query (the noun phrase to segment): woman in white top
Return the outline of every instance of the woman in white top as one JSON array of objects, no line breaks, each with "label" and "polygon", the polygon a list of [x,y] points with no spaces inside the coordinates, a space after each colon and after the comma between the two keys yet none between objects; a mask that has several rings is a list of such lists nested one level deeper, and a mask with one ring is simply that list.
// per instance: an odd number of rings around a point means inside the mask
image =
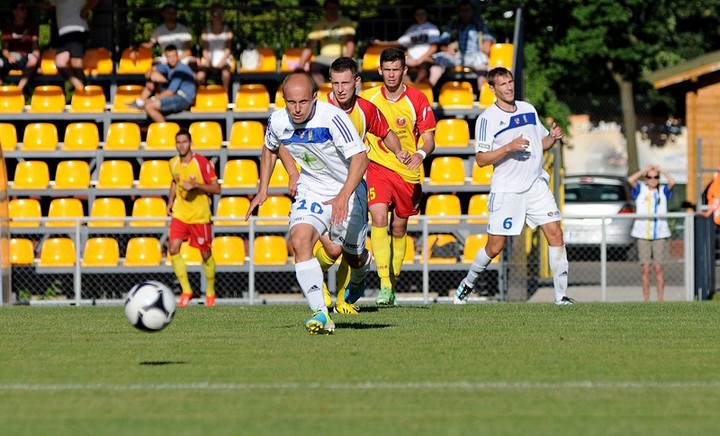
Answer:
[{"label": "woman in white top", "polygon": [[223,87],[227,90],[230,89],[234,59],[232,52],[233,33],[229,26],[223,22],[224,16],[224,11],[221,5],[215,4],[210,8],[211,17],[211,21],[201,34],[202,52],[202,57],[199,70],[197,74],[197,81],[199,85],[204,85],[209,75],[220,74]]}]

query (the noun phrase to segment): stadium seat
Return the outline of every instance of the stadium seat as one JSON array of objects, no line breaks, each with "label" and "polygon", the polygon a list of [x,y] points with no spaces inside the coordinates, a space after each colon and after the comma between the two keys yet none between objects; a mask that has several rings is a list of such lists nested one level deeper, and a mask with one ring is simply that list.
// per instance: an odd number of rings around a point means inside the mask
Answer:
[{"label": "stadium seat", "polygon": [[468,215],[474,218],[468,218],[467,223],[470,224],[487,224],[489,211],[488,206],[488,194],[475,194],[470,198],[468,208]]},{"label": "stadium seat", "polygon": [[[428,237],[428,250],[429,248],[428,261],[429,264],[454,264],[458,262],[458,258],[451,255],[447,257],[437,255],[432,253],[439,247],[443,247],[448,244],[458,244],[457,238],[450,234],[430,234]],[[434,246],[435,250],[432,250]]]},{"label": "stadium seat", "polygon": [[[85,214],[82,201],[76,198],[56,198],[51,201],[49,207],[48,218],[52,219],[46,222],[46,227],[75,227],[77,222],[75,219],[85,217]],[[54,220],[59,218],[72,218],[72,220]],[[82,219],[79,223],[82,224]]]},{"label": "stadium seat", "polygon": [[247,197],[231,196],[221,197],[218,203],[216,213],[216,219],[212,221],[215,226],[247,226],[249,222],[245,221],[245,216],[249,208],[250,201]]},{"label": "stadium seat", "polygon": [[222,148],[223,138],[222,127],[218,122],[212,121],[197,121],[190,124],[189,130],[192,140],[193,150],[218,150]]},{"label": "stadium seat", "polygon": [[[292,206],[292,202],[290,198],[283,195],[270,195],[263,204],[258,207],[258,218],[265,218],[267,219],[259,219],[256,221],[256,225],[261,226],[287,226],[289,222],[289,216]],[[285,218],[281,219],[268,220],[267,218]]]},{"label": "stadium seat", "polygon": [[230,138],[227,147],[228,150],[243,149],[252,149],[260,151],[264,143],[265,130],[263,124],[258,121],[236,121],[232,124]]},{"label": "stadium seat", "polygon": [[[96,198],[92,203],[90,214],[90,218],[105,218],[102,220],[94,221],[89,219],[87,226],[90,227],[125,227],[126,210],[125,203],[122,198],[108,197],[103,198]],[[120,220],[106,220],[109,218],[117,218]]]},{"label": "stadium seat", "polygon": [[88,189],[91,182],[91,178],[89,165],[86,161],[78,160],[66,160],[58,163],[56,170],[54,183],[51,187],[55,190],[73,190],[84,191]]},{"label": "stadium seat", "polygon": [[170,171],[169,165],[167,160],[146,160],[141,164],[140,171],[138,178],[137,189],[168,189],[170,188],[173,177]]},{"label": "stadium seat", "polygon": [[241,237],[237,236],[222,236],[213,238],[212,247],[213,257],[217,266],[239,266],[244,265],[246,256],[245,243]]},{"label": "stadium seat", "polygon": [[[300,58],[304,47],[290,47],[284,50],[281,60],[281,72],[284,73],[292,72],[303,66],[299,64]],[[312,55],[309,61],[314,60],[314,55]]]},{"label": "stadium seat", "polygon": [[438,120],[435,132],[435,145],[438,147],[451,147],[466,148],[470,143],[470,132],[467,120],[458,118],[447,118],[445,119]]},{"label": "stadium seat", "polygon": [[258,166],[255,160],[249,159],[236,159],[227,161],[223,170],[223,177],[222,186],[229,189],[236,188],[256,188],[259,180]]},{"label": "stadium seat", "polygon": [[0,113],[19,113],[23,112],[25,105],[25,98],[21,89],[14,85],[4,85],[0,87]]},{"label": "stadium seat", "polygon": [[56,48],[47,48],[42,50],[40,64],[38,72],[39,73],[45,76],[58,75],[58,70],[55,62]]},{"label": "stadium seat", "polygon": [[55,267],[71,267],[75,265],[76,259],[75,244],[72,239],[64,237],[56,237],[45,240],[42,245],[38,267],[48,268]]},{"label": "stadium seat", "polygon": [[[424,215],[428,217],[458,216],[462,214],[461,202],[458,196],[453,194],[435,194],[428,196],[426,204]],[[439,224],[459,224],[461,219],[428,219],[428,224],[434,225]]]},{"label": "stadium seat", "polygon": [[104,150],[117,151],[134,151],[139,150],[141,143],[141,137],[140,128],[138,124],[131,122],[119,122],[110,124],[104,145]]},{"label": "stadium seat", "polygon": [[275,109],[284,108],[286,107],[286,103],[285,103],[281,86],[279,86],[275,94],[274,107]]},{"label": "stadium seat", "polygon": [[35,87],[32,93],[28,113],[62,113],[65,109],[66,102],[64,90],[62,87],[55,85],[44,85]]},{"label": "stadium seat", "polygon": [[81,263],[81,267],[116,267],[119,263],[119,246],[117,240],[111,237],[96,237],[87,239],[83,252],[83,257]]},{"label": "stadium seat", "polygon": [[22,238],[11,238],[10,243],[10,262],[12,266],[27,265],[31,265],[34,263],[35,255],[33,243],[30,239]]},{"label": "stadium seat", "polygon": [[456,156],[442,156],[440,157],[435,157],[431,163],[429,178],[429,185],[443,185],[462,186],[465,182],[465,161],[463,158]]},{"label": "stadium seat", "polygon": [[116,113],[144,113],[144,111],[130,108],[125,104],[133,102],[140,96],[144,87],[140,85],[131,85],[120,85],[117,89],[112,104],[111,112]]},{"label": "stadium seat", "polygon": [[86,48],[83,58],[84,75],[88,76],[105,75],[112,74],[114,69],[114,65],[110,51],[103,47],[97,48]]},{"label": "stadium seat", "polygon": [[61,147],[61,151],[96,151],[99,146],[99,134],[97,124],[90,122],[77,122],[69,124],[66,128],[63,143]]},{"label": "stadium seat", "polygon": [[[187,265],[198,265],[202,264],[202,256],[199,249],[194,247],[190,246],[188,241],[183,241],[181,244],[180,251],[179,253],[186,264]],[[170,263],[170,259],[168,255],[167,263]]]},{"label": "stadium seat", "polygon": [[129,267],[154,267],[161,265],[162,257],[161,246],[159,240],[154,237],[133,237],[128,241],[126,251],[125,259],[122,265]]},{"label": "stadium seat", "polygon": [[55,124],[43,122],[37,122],[26,125],[23,136],[23,141],[20,146],[19,150],[24,152],[53,151],[57,150],[58,146],[58,133]]},{"label": "stadium seat", "polygon": [[274,265],[287,265],[289,256],[286,239],[282,236],[276,235],[266,235],[255,238],[253,249],[253,261],[255,265],[265,266]]},{"label": "stadium seat", "polygon": [[47,189],[50,183],[48,164],[43,161],[24,161],[18,163],[15,170],[13,189],[18,190],[24,189],[41,190]]},{"label": "stadium seat", "polygon": [[191,107],[191,112],[226,112],[227,110],[229,101],[226,89],[221,85],[206,85],[204,86],[199,86],[196,94],[195,105]]},{"label": "stadium seat", "polygon": [[490,185],[492,177],[493,171],[493,165],[488,165],[483,167],[479,167],[476,163],[473,162],[473,167],[471,180],[471,184],[476,185]]},{"label": "stadium seat", "polygon": [[448,109],[470,109],[473,107],[474,99],[472,86],[469,82],[451,81],[443,84],[441,87],[438,99],[438,104],[441,108]]},{"label": "stadium seat", "polygon": [[367,82],[363,82],[361,86],[361,91],[365,91],[365,90],[374,88],[382,85],[384,84],[382,82],[370,81]]},{"label": "stadium seat", "polygon": [[[472,234],[465,238],[465,244],[463,249],[462,260],[463,263],[472,263],[478,250],[483,247],[487,244],[488,234]],[[498,263],[500,260],[500,256],[496,256],[491,263]]]},{"label": "stadium seat", "polygon": [[489,57],[489,70],[498,67],[503,67],[512,71],[513,65],[514,46],[510,43],[496,43],[491,46]]},{"label": "stadium seat", "polygon": [[15,125],[11,123],[0,123],[0,143],[3,152],[15,151],[17,147],[17,133]]},{"label": "stadium seat", "polygon": [[489,107],[495,103],[495,95],[489,88],[489,84],[485,81],[480,88],[479,103],[479,107],[482,109]]},{"label": "stadium seat", "polygon": [[367,47],[363,55],[362,59],[362,63],[361,72],[377,72],[377,70],[380,65],[380,55],[382,51],[387,47],[384,46],[372,45]]},{"label": "stadium seat", "polygon": [[241,65],[239,71],[241,73],[245,72],[264,73],[275,73],[277,70],[277,58],[274,52],[271,48],[263,47],[256,47],[256,49],[260,54],[260,65],[256,68],[249,68],[246,66]]},{"label": "stadium seat", "polygon": [[433,89],[429,82],[425,82],[415,83],[413,82],[409,85],[419,90],[425,95],[430,105],[434,103]]},{"label": "stadium seat", "polygon": [[265,85],[259,84],[241,84],[237,92],[236,92],[233,111],[238,112],[242,112],[265,111],[269,110],[270,104],[270,96],[268,90]]},{"label": "stadium seat", "polygon": [[70,107],[69,111],[75,113],[101,113],[105,111],[106,99],[103,89],[97,85],[87,85],[83,88],[75,89],[72,95]]},{"label": "stadium seat", "polygon": [[289,176],[287,172],[280,159],[277,159],[272,173],[269,182],[269,188],[287,188],[289,181]]},{"label": "stadium seat", "polygon": [[36,199],[30,198],[11,199],[8,204],[8,215],[10,220],[9,225],[11,228],[30,227],[40,227],[40,221],[15,221],[18,219],[25,219],[36,218],[38,219],[42,217],[40,202]]},{"label": "stadium seat", "polygon": [[128,47],[123,50],[118,64],[117,73],[121,75],[134,74],[138,74],[143,75],[152,68],[153,57],[151,52],[148,48],[139,47],[135,49]]},{"label": "stadium seat", "polygon": [[[129,227],[164,227],[168,225],[167,216],[166,203],[164,199],[160,197],[141,197],[134,201],[131,215],[134,219],[129,222]],[[156,220],[137,220],[137,218],[156,218]]]},{"label": "stadium seat", "polygon": [[151,151],[164,150],[175,150],[175,136],[180,129],[179,125],[174,122],[153,122],[148,126],[145,150]]},{"label": "stadium seat", "polygon": [[105,160],[101,165],[99,171],[96,185],[96,189],[128,189],[132,188],[134,180],[134,174],[132,165],[129,161],[121,160]]}]

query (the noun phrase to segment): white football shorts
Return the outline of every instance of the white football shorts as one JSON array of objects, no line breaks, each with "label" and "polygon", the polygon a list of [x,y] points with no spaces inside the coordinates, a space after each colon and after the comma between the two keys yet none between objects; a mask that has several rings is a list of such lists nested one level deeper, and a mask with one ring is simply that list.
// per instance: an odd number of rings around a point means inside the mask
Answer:
[{"label": "white football shorts", "polygon": [[487,231],[489,234],[511,236],[520,235],[525,223],[532,229],[547,223],[560,220],[561,216],[553,195],[544,179],[538,178],[527,191],[520,193],[509,193],[505,192],[491,193],[488,199],[488,207],[489,211]]}]

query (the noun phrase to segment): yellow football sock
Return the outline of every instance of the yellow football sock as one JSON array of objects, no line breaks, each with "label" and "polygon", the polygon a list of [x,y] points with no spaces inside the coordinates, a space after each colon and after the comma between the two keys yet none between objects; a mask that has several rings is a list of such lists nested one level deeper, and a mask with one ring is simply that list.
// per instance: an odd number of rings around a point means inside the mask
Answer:
[{"label": "yellow football sock", "polygon": [[393,289],[395,288],[395,284],[400,273],[405,256],[407,248],[407,238],[405,235],[399,238],[395,237],[391,237],[392,253],[392,261],[391,280]]},{"label": "yellow football sock", "polygon": [[216,265],[212,254],[207,260],[203,262],[203,268],[207,284],[206,293],[206,297],[211,297],[215,295],[215,287],[214,289],[215,279]]},{"label": "yellow football sock", "polygon": [[391,253],[387,227],[377,227],[373,226],[371,229],[371,242],[373,250],[373,255],[375,259],[377,269],[377,273],[380,279],[381,287],[391,287],[390,274]]},{"label": "yellow football sock", "polygon": [[180,284],[182,289],[182,293],[189,294],[193,294],[188,277],[186,265],[180,254],[179,253],[171,256],[171,263],[176,276]]},{"label": "yellow football sock", "polygon": [[327,272],[334,264],[336,260],[331,258],[326,251],[323,246],[317,248],[314,254],[320,264],[321,268],[323,272]]},{"label": "yellow football sock", "polygon": [[338,268],[337,275],[337,288],[338,290],[336,299],[338,303],[341,302],[345,302],[344,297],[345,291],[349,283],[350,279],[350,268],[348,264],[341,258]]}]

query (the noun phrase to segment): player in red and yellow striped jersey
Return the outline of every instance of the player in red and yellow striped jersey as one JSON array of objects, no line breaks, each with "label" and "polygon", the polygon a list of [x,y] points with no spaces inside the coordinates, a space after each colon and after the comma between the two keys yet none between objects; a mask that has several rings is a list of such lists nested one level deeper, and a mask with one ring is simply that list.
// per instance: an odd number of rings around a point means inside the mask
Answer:
[{"label": "player in red and yellow striped jersey", "polygon": [[[381,52],[379,72],[383,79],[383,85],[365,91],[361,95],[379,108],[389,122],[391,128],[399,138],[403,149],[412,155],[407,164],[398,161],[382,139],[367,135],[371,145],[369,156],[371,161],[368,168],[366,178],[368,184],[369,208],[372,220],[371,241],[381,285],[381,290],[375,302],[379,305],[395,305],[394,284],[399,275],[406,249],[407,224],[409,217],[419,214],[419,208],[422,192],[422,162],[434,149],[434,132],[436,124],[431,106],[422,92],[402,84],[407,71],[404,52],[395,46]],[[393,213],[390,232],[392,241],[388,241],[388,213],[391,209]],[[418,146],[422,138],[422,147]]]},{"label": "player in red and yellow striped jersey", "polygon": [[192,140],[188,130],[182,128],[175,136],[178,155],[170,159],[169,164],[173,179],[169,193],[167,211],[172,217],[169,229],[168,250],[173,269],[180,283],[182,290],[179,306],[185,307],[192,298],[193,294],[188,278],[186,265],[179,252],[183,241],[188,240],[190,246],[200,249],[207,284],[206,295],[206,306],[214,306],[215,302],[214,280],[215,276],[215,265],[211,249],[212,237],[210,195],[220,194],[221,190],[213,164],[204,157],[192,151]]}]

